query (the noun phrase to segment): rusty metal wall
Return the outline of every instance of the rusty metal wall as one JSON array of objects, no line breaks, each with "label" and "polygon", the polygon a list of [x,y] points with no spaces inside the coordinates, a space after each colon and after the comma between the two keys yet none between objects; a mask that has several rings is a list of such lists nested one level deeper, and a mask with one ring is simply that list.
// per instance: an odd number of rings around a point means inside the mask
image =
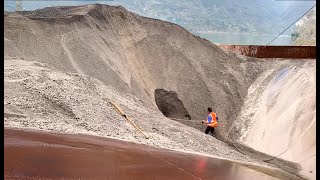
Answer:
[{"label": "rusty metal wall", "polygon": [[302,59],[316,59],[316,46],[268,46],[246,45],[218,45],[222,48],[229,51],[239,54],[252,57],[261,58],[283,58]]}]

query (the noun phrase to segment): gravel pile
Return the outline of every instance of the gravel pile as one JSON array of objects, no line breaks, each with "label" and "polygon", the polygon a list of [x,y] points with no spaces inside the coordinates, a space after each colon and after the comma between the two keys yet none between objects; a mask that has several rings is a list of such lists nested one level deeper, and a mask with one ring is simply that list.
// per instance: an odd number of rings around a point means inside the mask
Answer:
[{"label": "gravel pile", "polygon": [[[255,160],[245,156],[231,148],[225,143],[211,136],[197,130],[165,117],[160,112],[144,107],[141,101],[133,96],[128,94],[120,94],[115,88],[106,85],[95,79],[88,77],[84,77],[71,73],[70,74],[54,71],[37,62],[31,62],[20,60],[5,61],[5,120],[4,118],[5,127],[12,127],[27,128],[64,133],[81,133],[113,138],[165,148],[206,153],[220,157],[248,162],[255,162]],[[115,101],[129,117],[151,137],[146,139],[117,113],[109,101]]]}]

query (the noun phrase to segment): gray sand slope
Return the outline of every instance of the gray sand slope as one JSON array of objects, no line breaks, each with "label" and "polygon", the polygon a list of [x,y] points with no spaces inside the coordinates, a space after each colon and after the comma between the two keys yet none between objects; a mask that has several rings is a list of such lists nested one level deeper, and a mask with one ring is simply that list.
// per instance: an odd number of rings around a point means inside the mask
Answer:
[{"label": "gray sand slope", "polygon": [[[268,60],[249,58],[240,58],[233,54],[224,51],[207,41],[193,35],[184,29],[174,24],[138,16],[122,8],[103,5],[85,5],[87,6],[47,8],[31,12],[7,13],[4,20],[5,32],[5,126],[31,128],[49,131],[90,134],[116,138],[166,148],[200,152],[244,162],[253,162],[274,167],[273,163],[266,163],[242,154],[221,141],[229,142],[229,133],[233,139],[243,143],[257,150],[275,155],[263,146],[248,143],[245,137],[255,135],[260,130],[249,115],[258,112],[256,108],[265,100],[263,94],[267,86],[256,87],[261,84],[268,85],[277,74],[285,68],[296,68],[290,77],[308,70],[312,78],[315,73],[315,60]],[[218,129],[217,139],[204,134],[193,128],[167,118],[160,112],[155,101],[155,92],[163,90],[176,93],[181,112],[174,114],[175,118],[187,114],[193,119],[202,119],[206,117],[206,108],[211,105],[218,114],[223,124]],[[138,132],[122,119],[108,102],[110,100],[115,101],[140,126],[152,137],[146,141]],[[303,87],[309,90],[306,99],[315,96],[314,86],[310,85]],[[281,93],[291,87],[293,92],[300,87],[288,85],[275,90]],[[290,141],[289,134],[281,141],[286,142]],[[315,132],[309,131],[311,136],[315,138]],[[315,107],[311,106],[311,113],[315,112]],[[289,119],[282,123],[290,123],[293,119]],[[300,168],[295,168],[290,173],[296,172]],[[314,122],[309,117],[306,121]],[[298,162],[291,158],[286,160]],[[315,129],[314,125],[308,129]],[[300,79],[301,82],[309,79]],[[266,142],[270,143],[267,137]],[[311,175],[315,175],[315,170]]]}]

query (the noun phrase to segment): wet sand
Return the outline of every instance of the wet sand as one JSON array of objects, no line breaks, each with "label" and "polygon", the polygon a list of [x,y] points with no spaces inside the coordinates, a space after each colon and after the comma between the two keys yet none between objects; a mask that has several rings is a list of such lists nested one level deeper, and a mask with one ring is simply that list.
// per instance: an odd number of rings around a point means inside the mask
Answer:
[{"label": "wet sand", "polygon": [[140,179],[225,179],[277,179],[238,164],[227,161],[204,156],[189,154],[156,148],[148,146],[99,137],[84,135],[67,135],[28,131],[13,129],[5,129],[4,134],[4,177],[7,179],[62,179]]}]

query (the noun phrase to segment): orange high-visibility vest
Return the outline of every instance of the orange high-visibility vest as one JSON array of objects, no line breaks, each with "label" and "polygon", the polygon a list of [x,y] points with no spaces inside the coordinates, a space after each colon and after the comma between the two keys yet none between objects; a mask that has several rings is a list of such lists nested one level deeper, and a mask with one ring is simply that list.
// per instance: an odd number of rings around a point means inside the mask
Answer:
[{"label": "orange high-visibility vest", "polygon": [[[216,127],[218,125],[217,122],[216,113],[212,112],[208,115],[207,122],[208,122],[207,126],[214,127]],[[208,119],[210,115],[212,119],[210,123],[209,123]]]}]

